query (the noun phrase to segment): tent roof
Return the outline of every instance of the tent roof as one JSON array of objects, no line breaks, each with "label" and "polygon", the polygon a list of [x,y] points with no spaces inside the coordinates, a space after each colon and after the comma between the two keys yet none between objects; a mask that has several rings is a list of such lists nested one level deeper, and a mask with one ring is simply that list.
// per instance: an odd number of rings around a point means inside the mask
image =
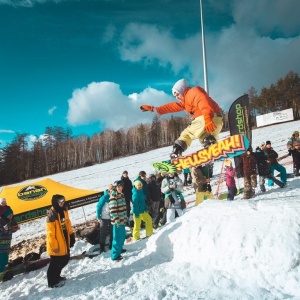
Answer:
[{"label": "tent roof", "polygon": [[[9,187],[4,187],[0,193],[0,197],[6,198],[8,204],[12,209],[15,216],[23,217],[17,222],[23,222],[40,217],[46,214],[47,209],[51,206],[51,199],[54,194],[59,194],[64,195],[70,206],[72,208],[85,205],[96,202],[103,193],[103,191],[88,190],[75,188],[70,186],[65,185],[48,178],[43,180]],[[28,216],[24,216],[26,212]]]}]

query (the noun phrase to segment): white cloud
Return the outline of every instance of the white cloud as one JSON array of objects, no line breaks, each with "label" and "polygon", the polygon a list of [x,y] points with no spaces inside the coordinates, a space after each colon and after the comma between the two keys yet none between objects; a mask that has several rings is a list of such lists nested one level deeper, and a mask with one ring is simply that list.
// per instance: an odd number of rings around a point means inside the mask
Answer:
[{"label": "white cloud", "polygon": [[12,130],[10,130],[0,129],[0,133],[14,133],[12,134],[16,133]]},{"label": "white cloud", "polygon": [[[250,23],[245,22],[246,26],[241,26],[234,24],[217,33],[207,32],[206,37],[206,47],[209,90],[210,94],[220,105],[223,109],[227,110],[232,102],[253,86],[259,91],[264,86],[268,86],[272,83],[276,82],[279,77],[283,77],[290,71],[300,72],[299,50],[300,46],[300,36],[288,38],[281,38],[273,39],[267,36],[260,36]],[[178,39],[167,29],[162,30],[153,25],[143,24],[129,24],[121,34],[120,55],[123,60],[148,64],[157,64],[171,69],[175,75],[185,76],[192,85],[203,85],[203,71],[200,34],[189,36],[184,39]],[[242,5],[237,2],[236,11],[242,11],[237,7]],[[237,21],[241,18],[236,16]],[[255,2],[259,7],[259,2]]]},{"label": "white cloud", "polygon": [[0,0],[0,5],[8,5],[16,7],[32,7],[36,4],[42,4],[48,2],[61,3],[59,2],[71,1],[69,0]]},{"label": "white cloud", "polygon": [[145,104],[156,106],[175,100],[170,96],[163,92],[151,88],[147,88],[140,93],[135,93],[127,96],[123,94],[118,84],[111,82],[94,82],[81,89],[77,89],[72,93],[72,98],[68,100],[69,108],[67,116],[68,124],[72,126],[76,126],[90,124],[96,122],[103,124],[108,128],[115,130],[122,128],[127,128],[138,123],[144,123],[151,122],[155,114],[140,111],[140,105]]},{"label": "white cloud", "polygon": [[50,115],[54,114],[52,113],[58,108],[56,106],[52,107],[52,108],[48,110],[48,114]]}]

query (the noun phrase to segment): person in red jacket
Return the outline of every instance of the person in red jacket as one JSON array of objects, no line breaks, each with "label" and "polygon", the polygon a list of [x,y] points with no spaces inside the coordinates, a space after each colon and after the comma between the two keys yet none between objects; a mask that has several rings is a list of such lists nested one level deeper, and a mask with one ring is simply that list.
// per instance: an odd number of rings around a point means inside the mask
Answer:
[{"label": "person in red jacket", "polygon": [[192,122],[187,128],[182,131],[179,138],[175,141],[171,158],[174,158],[182,155],[182,152],[186,150],[191,144],[193,140],[198,138],[204,147],[208,146],[215,143],[223,126],[223,120],[222,111],[218,104],[211,98],[209,96],[204,89],[198,86],[193,87],[189,87],[188,83],[184,78],[175,83],[172,89],[172,95],[179,101],[175,102],[171,102],[157,107],[147,105],[143,105],[139,108],[143,111],[157,112],[160,115],[184,111],[184,110],[193,117]]}]

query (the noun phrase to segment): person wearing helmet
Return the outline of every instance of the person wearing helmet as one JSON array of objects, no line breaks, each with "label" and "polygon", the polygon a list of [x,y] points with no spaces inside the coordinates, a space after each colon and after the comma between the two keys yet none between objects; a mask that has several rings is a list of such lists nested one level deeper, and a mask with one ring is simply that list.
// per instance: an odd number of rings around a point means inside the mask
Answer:
[{"label": "person wearing helmet", "polygon": [[299,176],[300,162],[300,142],[299,131],[294,131],[291,138],[288,141],[287,146],[289,154],[290,155],[292,156],[293,162],[293,172],[295,176]]},{"label": "person wearing helmet", "polygon": [[228,189],[228,193],[227,200],[233,200],[237,193],[236,183],[235,182],[236,170],[237,169],[232,167],[232,163],[230,159],[227,159],[224,161],[225,171],[226,185]]},{"label": "person wearing helmet", "polygon": [[110,254],[112,261],[119,261],[124,258],[120,254],[126,251],[123,247],[125,241],[126,235],[125,224],[127,221],[127,216],[126,203],[125,198],[123,192],[122,193],[124,184],[122,180],[116,180],[114,184],[115,189],[111,191],[109,202],[109,207],[111,219],[113,235],[112,246]]},{"label": "person wearing helmet", "polygon": [[147,105],[143,105],[139,108],[144,112],[148,111],[155,112],[159,115],[178,112],[186,110],[185,111],[192,116],[192,122],[187,128],[182,131],[178,139],[174,141],[173,151],[171,154],[171,158],[175,158],[182,155],[182,152],[186,150],[191,144],[193,139],[199,139],[200,143],[205,147],[207,147],[211,144],[215,143],[218,138],[223,126],[223,120],[222,111],[218,104],[210,97],[204,89],[198,86],[193,87],[189,87],[188,83],[185,79],[181,79],[175,83],[172,89],[172,94],[177,100],[177,102],[172,102],[156,107]]}]

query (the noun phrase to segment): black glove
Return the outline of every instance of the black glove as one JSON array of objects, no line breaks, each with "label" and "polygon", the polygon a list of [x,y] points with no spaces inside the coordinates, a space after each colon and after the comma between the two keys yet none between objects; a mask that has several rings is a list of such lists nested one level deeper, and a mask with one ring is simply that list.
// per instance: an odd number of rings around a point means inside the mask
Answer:
[{"label": "black glove", "polygon": [[75,237],[73,232],[70,236],[70,248],[72,248],[74,246],[75,242]]}]

